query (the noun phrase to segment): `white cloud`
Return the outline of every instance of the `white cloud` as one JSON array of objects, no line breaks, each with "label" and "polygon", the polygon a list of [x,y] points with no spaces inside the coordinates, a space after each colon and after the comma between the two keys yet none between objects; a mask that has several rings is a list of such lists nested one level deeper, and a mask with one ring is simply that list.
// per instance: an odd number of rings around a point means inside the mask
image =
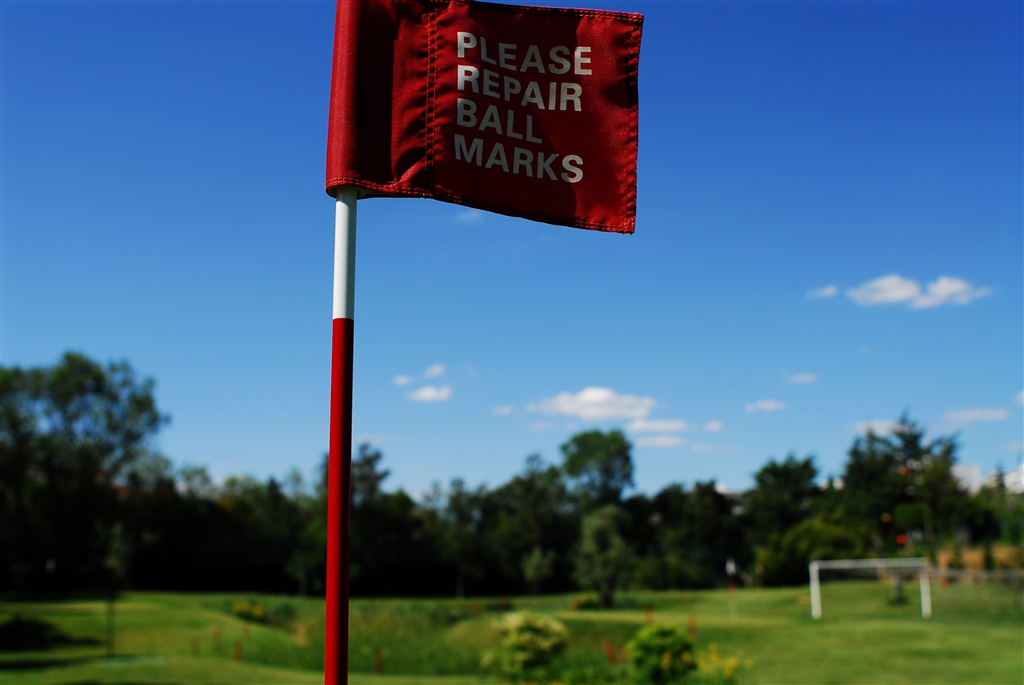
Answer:
[{"label": "white cloud", "polygon": [[441,376],[445,374],[446,370],[444,365],[440,363],[436,363],[427,368],[424,374],[424,378],[432,378]]},{"label": "white cloud", "polygon": [[531,424],[530,428],[534,431],[540,432],[553,429],[557,426],[551,422],[536,421]]},{"label": "white cloud", "polygon": [[678,436],[666,435],[658,435],[642,438],[636,440],[637,447],[657,447],[661,448],[672,447],[684,447],[687,443],[686,439]]},{"label": "white cloud", "polygon": [[408,394],[407,397],[411,400],[421,402],[436,402],[448,400],[452,395],[452,388],[449,386],[438,386],[426,385]]},{"label": "white cloud", "polygon": [[1006,450],[1010,452],[1020,454],[1018,453],[1024,452],[1024,442],[1020,441],[1016,441],[1006,445]]},{"label": "white cloud", "polygon": [[636,419],[626,426],[626,430],[633,432],[681,432],[687,430],[689,424],[684,420],[660,420]]},{"label": "white cloud", "polygon": [[375,445],[379,445],[388,441],[389,437],[385,434],[360,434],[353,443],[370,443]]},{"label": "white cloud", "polygon": [[936,307],[945,304],[967,304],[974,300],[991,294],[991,288],[986,287],[976,288],[970,283],[962,279],[944,276],[940,276],[937,280],[927,285],[927,292],[914,300],[910,305],[915,309]]},{"label": "white cloud", "polygon": [[506,416],[512,414],[515,409],[514,405],[505,405],[496,407],[492,410],[494,414],[502,416]]},{"label": "white cloud", "polygon": [[456,213],[455,217],[456,221],[464,223],[473,223],[482,221],[485,217],[485,213],[481,211],[473,209],[466,209]]},{"label": "white cloud", "polygon": [[880,419],[873,419],[871,420],[857,423],[854,428],[856,433],[861,434],[866,434],[870,432],[878,436],[884,436],[892,434],[898,424],[892,421]]},{"label": "white cloud", "polygon": [[393,379],[394,384],[399,386],[403,386],[407,385],[412,382],[412,378],[408,376],[404,375],[396,375]]},{"label": "white cloud", "polygon": [[786,379],[787,383],[796,384],[808,384],[817,382],[818,378],[816,374],[812,373],[801,373],[799,374],[795,374],[790,376]]},{"label": "white cloud", "polygon": [[838,286],[834,285],[829,285],[822,287],[808,290],[806,294],[807,299],[812,299],[827,298],[835,296],[838,292]]},{"label": "white cloud", "polygon": [[724,428],[724,424],[720,421],[716,420],[713,420],[706,423],[703,429],[708,432],[719,432]]},{"label": "white cloud", "polygon": [[745,409],[748,413],[763,412],[773,412],[782,410],[786,407],[785,403],[774,399],[764,399],[745,405]]},{"label": "white cloud", "polygon": [[847,290],[847,295],[858,304],[868,306],[906,302],[920,296],[921,292],[919,284],[915,281],[906,279],[896,274],[886,276],[880,277],[857,288]]},{"label": "white cloud", "polygon": [[696,443],[691,446],[691,450],[695,452],[702,452],[709,453],[715,451],[715,447],[713,444],[705,443]]},{"label": "white cloud", "polygon": [[857,288],[847,290],[847,295],[856,303],[863,306],[873,306],[889,304],[907,303],[913,309],[931,308],[947,304],[965,304],[992,293],[989,287],[976,287],[962,279],[943,275],[933,282],[928,284],[924,290],[915,280],[904,278],[897,274],[890,274],[865,283]]},{"label": "white cloud", "polygon": [[1024,391],[1019,392],[1016,397],[1016,402],[1018,406],[1024,407]]},{"label": "white cloud", "polygon": [[944,417],[947,422],[956,426],[960,426],[965,427],[975,422],[992,422],[1005,420],[1008,416],[1008,411],[1000,408],[969,408],[971,409],[957,410],[946,412]]},{"label": "white cloud", "polygon": [[653,398],[627,394],[619,394],[610,388],[588,387],[575,394],[567,392],[528,405],[527,410],[553,415],[561,415],[570,416],[589,421],[595,421],[611,419],[632,419],[645,418],[656,404]]}]

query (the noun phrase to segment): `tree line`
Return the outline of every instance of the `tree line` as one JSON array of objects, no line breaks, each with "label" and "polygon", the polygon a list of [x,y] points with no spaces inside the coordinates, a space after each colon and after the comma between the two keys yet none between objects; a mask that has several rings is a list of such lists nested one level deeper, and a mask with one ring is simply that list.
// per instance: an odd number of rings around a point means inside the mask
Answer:
[{"label": "tree line", "polygon": [[[821,481],[812,456],[769,459],[755,475],[753,488],[741,493],[722,492],[713,481],[669,485],[653,495],[633,492],[633,464],[629,439],[619,430],[580,432],[562,445],[559,464],[530,455],[519,473],[498,487],[471,486],[457,479],[417,500],[401,489],[388,490],[381,451],[360,444],[352,468],[352,593],[364,596],[498,595],[587,589],[607,605],[617,588],[700,588],[735,583],[773,585],[805,583],[810,559],[919,554],[934,557],[939,546],[981,545],[991,566],[993,543],[1010,543],[1024,557],[1024,497],[1007,491],[999,478],[972,495],[955,479],[956,436],[927,439],[923,428],[904,415],[889,435],[866,434],[853,439],[841,478]],[[153,380],[139,377],[127,362],[102,365],[80,354],[68,353],[52,367],[0,367],[0,592],[32,595],[136,589],[261,591],[315,594],[324,592],[326,532],[325,460],[318,481],[307,488],[295,473],[283,482],[237,476],[216,485],[203,467],[178,468],[151,448],[151,439],[168,420],[155,405]]]}]

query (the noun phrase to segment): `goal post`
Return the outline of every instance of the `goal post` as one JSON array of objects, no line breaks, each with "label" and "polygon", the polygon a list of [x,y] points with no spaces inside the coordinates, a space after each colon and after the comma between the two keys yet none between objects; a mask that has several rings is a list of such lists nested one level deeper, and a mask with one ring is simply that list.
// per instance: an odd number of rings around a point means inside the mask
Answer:
[{"label": "goal post", "polygon": [[820,580],[820,569],[842,570],[908,570],[917,572],[920,579],[921,605],[922,617],[926,619],[931,618],[932,613],[929,568],[926,558],[889,558],[887,559],[857,559],[812,561],[809,565],[811,609],[813,619],[819,620],[822,615]]}]

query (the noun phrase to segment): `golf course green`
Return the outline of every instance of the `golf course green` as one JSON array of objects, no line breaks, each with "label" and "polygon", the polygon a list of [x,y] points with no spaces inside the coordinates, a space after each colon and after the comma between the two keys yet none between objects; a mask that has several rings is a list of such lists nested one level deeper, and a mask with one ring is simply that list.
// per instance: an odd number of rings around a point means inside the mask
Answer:
[{"label": "golf course green", "polygon": [[[503,610],[530,610],[552,615],[564,622],[570,633],[569,647],[556,664],[567,683],[629,682],[624,645],[648,620],[696,629],[695,656],[715,654],[720,664],[734,659],[730,679],[744,683],[1021,683],[1024,675],[1024,620],[1019,591],[996,585],[933,585],[934,618],[922,620],[916,584],[906,586],[907,603],[891,605],[885,583],[862,581],[823,584],[823,619],[811,620],[807,588],[755,589],[621,593],[613,610],[574,610],[569,595],[454,600],[366,599],[352,602],[351,672],[353,685],[448,684],[499,682],[495,676],[480,673],[481,655],[499,641],[493,624]],[[320,683],[323,646],[323,600],[264,595],[131,592],[116,602],[114,656],[107,656],[107,603],[101,600],[1,603],[0,613],[0,681],[5,685],[60,683]],[[694,682],[723,682],[723,670],[699,672]]]}]

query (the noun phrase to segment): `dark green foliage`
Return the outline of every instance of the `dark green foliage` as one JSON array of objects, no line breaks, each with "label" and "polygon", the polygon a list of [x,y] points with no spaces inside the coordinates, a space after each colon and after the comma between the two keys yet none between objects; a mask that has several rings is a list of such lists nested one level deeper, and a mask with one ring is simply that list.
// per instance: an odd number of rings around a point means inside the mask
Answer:
[{"label": "dark green foliage", "polygon": [[149,439],[167,419],[156,410],[152,379],[138,380],[128,363],[113,363],[104,367],[79,354],[68,353],[51,368],[0,368],[0,537],[0,581],[2,587],[36,591],[86,587],[98,589],[112,584],[107,565],[110,531],[121,513],[117,493],[119,489],[159,488],[167,481],[166,462],[148,450]]},{"label": "dark green foliage", "polygon": [[628,645],[629,658],[634,671],[635,682],[661,685],[684,681],[687,675],[696,668],[692,646],[683,630],[676,626],[654,624],[641,629]]},{"label": "dark green foliage", "polygon": [[[863,438],[857,438],[851,448],[843,477],[843,486],[834,499],[848,517],[870,524],[877,536],[877,548],[888,554],[895,552],[895,537],[901,531],[912,527],[921,529],[928,547],[933,551],[940,534],[952,532],[953,516],[957,503],[967,498],[951,472],[955,462],[956,443],[952,437],[943,437],[930,441],[924,440],[924,430],[905,416],[900,419],[891,435],[880,437],[870,432]],[[898,511],[903,523],[895,515]],[[920,507],[916,512],[910,507]]]},{"label": "dark green foliage", "polygon": [[577,434],[560,447],[564,457],[563,467],[584,507],[588,509],[619,503],[624,489],[632,485],[633,466],[631,456],[631,445],[620,430],[612,430],[606,433],[594,430]]},{"label": "dark green foliage", "polygon": [[859,558],[865,556],[863,537],[840,521],[820,517],[804,521],[782,534],[776,534],[771,537],[768,545],[758,557],[757,576],[764,585],[789,585],[804,584],[808,582],[808,564],[814,560]]},{"label": "dark green foliage", "polygon": [[64,645],[94,645],[99,644],[100,640],[93,638],[72,638],[51,623],[43,620],[32,618],[24,618],[16,615],[11,619],[0,624],[0,652],[34,651],[48,649],[55,646]]},{"label": "dark green foliage", "polygon": [[[984,547],[986,568],[1024,559],[1024,496],[1007,491],[1000,478],[971,496],[960,488],[953,473],[957,444],[952,436],[927,440],[923,429],[904,416],[889,436],[867,435],[854,439],[843,474],[819,487],[812,457],[770,460],[754,475],[755,487],[744,493],[722,493],[713,481],[669,485],[653,495],[630,493],[633,471],[631,445],[621,431],[585,431],[561,446],[564,461],[556,466],[531,454],[521,472],[497,487],[471,486],[457,479],[418,501],[402,490],[387,490],[383,454],[366,444],[359,446],[352,467],[352,593],[358,596],[491,595],[488,605],[509,608],[508,596],[524,592],[570,592],[582,587],[593,590],[603,606],[611,602],[616,588],[681,589],[758,581],[768,584],[804,583],[809,559],[929,553],[956,540]],[[178,469],[152,448],[151,439],[168,419],[156,408],[152,380],[139,377],[127,363],[102,364],[70,352],[49,368],[0,368],[0,591],[25,594],[112,593],[129,589],[216,590],[318,594],[324,592],[326,535],[326,477],[307,489],[295,472],[280,482],[237,476],[217,485],[203,467],[191,465]],[[997,542],[1018,545],[1015,558],[993,547]]]},{"label": "dark green foliage", "polygon": [[553,570],[554,553],[550,551],[544,551],[538,546],[523,558],[522,567],[524,577],[532,594],[537,594],[542,583],[552,576]]},{"label": "dark green foliage", "polygon": [[755,475],[755,487],[746,493],[744,498],[751,534],[757,544],[764,544],[773,533],[787,530],[809,517],[818,489],[814,482],[818,472],[813,463],[813,456],[799,460],[791,453],[782,463],[770,460]]},{"label": "dark green foliage", "polygon": [[632,585],[638,588],[654,590],[669,589],[692,589],[713,587],[717,578],[708,569],[694,562],[679,559],[673,556],[659,557],[655,556],[645,558],[638,562],[633,578]]},{"label": "dark green foliage", "polygon": [[634,564],[634,554],[620,534],[617,519],[619,515],[618,511],[612,504],[592,512],[583,522],[580,545],[577,555],[574,577],[582,587],[591,589],[598,593],[603,607],[608,608],[613,606],[615,590],[623,585],[628,578]]},{"label": "dark green foliage", "polygon": [[677,484],[669,485],[652,498],[640,495],[631,497],[623,503],[624,516],[623,533],[642,558],[632,582],[639,588],[677,588],[704,587],[725,581],[726,561],[731,558],[742,568],[750,562],[752,555],[743,525],[742,508],[738,497],[720,493],[713,481],[695,483],[691,490]]}]

